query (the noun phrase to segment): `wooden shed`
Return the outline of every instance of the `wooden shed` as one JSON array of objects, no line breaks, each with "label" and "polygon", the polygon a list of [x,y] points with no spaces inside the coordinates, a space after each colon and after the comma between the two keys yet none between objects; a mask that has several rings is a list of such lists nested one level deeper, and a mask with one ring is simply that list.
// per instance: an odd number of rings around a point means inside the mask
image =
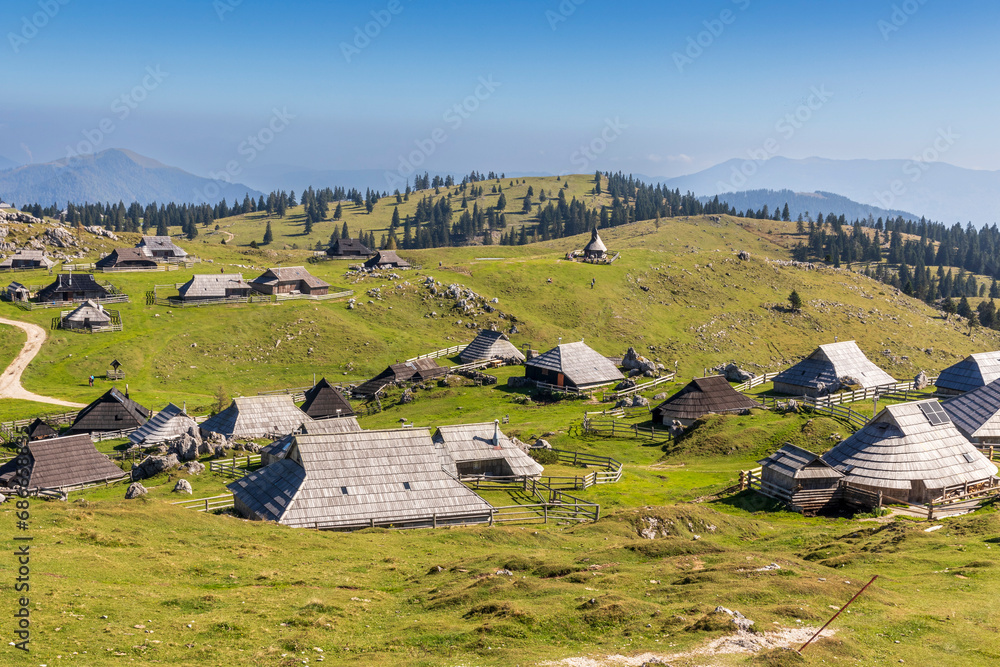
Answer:
[{"label": "wooden shed", "polygon": [[980,485],[992,481],[998,469],[970,443],[955,426],[939,402],[933,399],[887,406],[864,427],[823,455],[824,461],[844,474],[846,483],[873,493],[881,492],[885,498],[911,503],[926,503],[940,497],[947,488]]},{"label": "wooden shed", "polygon": [[84,274],[58,274],[55,281],[38,292],[37,301],[42,303],[53,302],[64,302],[88,300],[95,300],[107,297],[108,293],[107,289],[98,283],[93,274]]},{"label": "wooden shed", "polygon": [[110,432],[137,428],[143,425],[150,417],[151,411],[129,398],[128,393],[122,394],[118,389],[113,387],[80,411],[67,432],[72,434],[83,433]]},{"label": "wooden shed", "polygon": [[943,370],[934,384],[938,393],[949,395],[958,395],[989,384],[1000,378],[1000,351],[992,351],[972,354],[955,364]]},{"label": "wooden shed", "polygon": [[621,381],[624,377],[615,364],[589,347],[583,341],[559,345],[543,354],[525,362],[525,377],[535,381],[561,387],[569,387],[586,390],[608,385]]},{"label": "wooden shed", "polygon": [[0,262],[0,270],[7,269],[50,269],[55,265],[54,261],[46,257],[43,250],[29,249],[17,249],[14,254]]},{"label": "wooden shed", "polygon": [[855,383],[864,388],[871,388],[893,384],[897,381],[869,360],[853,340],[821,345],[805,359],[774,377],[774,390],[778,393],[816,397],[839,391],[845,382]]},{"label": "wooden shed", "polygon": [[358,432],[362,430],[355,416],[349,416],[336,419],[327,419],[303,424],[298,431],[284,436],[276,440],[269,445],[261,449],[261,463],[265,466],[282,459],[286,456],[295,437],[300,434],[317,435],[337,433],[343,433]]},{"label": "wooden shed", "polygon": [[174,243],[170,236],[143,236],[136,248],[142,249],[150,254],[148,255],[159,261],[164,261],[172,259],[181,259],[187,257],[188,253]]},{"label": "wooden shed", "polygon": [[412,382],[419,382],[444,376],[448,373],[448,368],[439,366],[435,359],[424,358],[408,362],[390,365],[385,371],[352,390],[352,395],[367,397],[375,396],[378,392],[391,385]]},{"label": "wooden shed", "polygon": [[183,409],[169,402],[165,407],[133,433],[129,435],[129,440],[134,444],[142,446],[148,446],[174,440],[190,433],[197,434],[199,426]]},{"label": "wooden shed", "polygon": [[326,252],[327,255],[333,257],[367,257],[374,253],[358,239],[348,239],[337,239]]},{"label": "wooden shed", "polygon": [[[29,472],[27,487],[29,492],[47,489],[65,491],[78,487],[125,478],[126,473],[103,454],[97,451],[89,435],[80,434],[65,437],[44,439],[27,443]],[[0,467],[0,488],[11,489],[20,466],[16,457]]]},{"label": "wooden shed", "polygon": [[497,331],[481,330],[477,336],[459,355],[462,362],[471,363],[482,360],[499,360],[511,363],[524,363],[525,355],[512,344],[506,334]]},{"label": "wooden shed", "polygon": [[364,263],[364,267],[371,269],[382,269],[391,268],[406,269],[411,268],[411,264],[397,255],[394,251],[388,250],[379,250],[371,258]]},{"label": "wooden shed", "polygon": [[592,231],[591,241],[583,248],[583,255],[585,259],[594,260],[604,260],[607,256],[607,248],[601,238],[595,227]]},{"label": "wooden shed", "polygon": [[356,414],[351,405],[338,388],[333,387],[324,377],[316,385],[305,392],[305,400],[300,409],[314,419],[322,419],[353,416]]},{"label": "wooden shed", "polygon": [[248,297],[252,289],[248,283],[244,280],[241,274],[223,274],[196,274],[187,282],[178,289],[180,299],[186,301],[210,300]]},{"label": "wooden shed", "polygon": [[10,301],[28,301],[30,298],[30,292],[26,286],[16,281],[13,281],[3,289],[3,299]]},{"label": "wooden shed", "polygon": [[203,434],[219,433],[229,438],[253,439],[282,436],[296,431],[305,423],[313,422],[313,419],[296,407],[290,395],[237,397],[230,406],[202,423],[200,427]]},{"label": "wooden shed", "polygon": [[786,502],[792,510],[811,516],[823,512],[837,509],[841,499],[840,483],[844,475],[826,462],[818,455],[787,442],[780,450],[757,462],[762,466],[760,492],[770,497]]},{"label": "wooden shed", "polygon": [[296,293],[314,295],[326,295],[329,291],[329,284],[311,274],[302,266],[295,267],[278,267],[269,269],[249,283],[254,290],[266,294],[291,294]]},{"label": "wooden shed", "polygon": [[110,329],[113,317],[120,323],[120,318],[117,314],[107,310],[100,304],[88,299],[71,311],[63,311],[58,325],[64,329],[83,329],[91,331]]},{"label": "wooden shed", "polygon": [[1000,378],[984,386],[976,388],[942,402],[942,406],[958,430],[973,443],[986,444],[1000,444]]},{"label": "wooden shed", "polygon": [[764,409],[763,405],[736,391],[722,375],[694,379],[678,392],[653,409],[652,413],[654,423],[660,423],[670,426],[675,420],[685,426],[691,425],[694,421],[707,414],[739,413],[751,409]]},{"label": "wooden shed", "polygon": [[34,441],[58,436],[57,431],[49,424],[40,418],[37,418],[29,424],[26,430],[26,434],[29,440]]},{"label": "wooden shed", "polygon": [[543,467],[499,429],[499,421],[494,422],[443,426],[438,428],[433,439],[439,450],[443,468],[456,477],[503,477],[536,478],[543,472]]},{"label": "wooden shed", "polygon": [[155,259],[143,252],[142,248],[117,248],[105,257],[96,262],[95,266],[100,269],[109,270],[125,271],[132,270],[150,270],[158,268]]},{"label": "wooden shed", "polygon": [[428,527],[488,523],[492,514],[492,506],[442,469],[428,429],[397,429],[321,435],[297,435],[286,457],[228,485],[234,496],[234,506],[238,513],[252,519],[273,521],[292,527],[338,530],[361,529],[367,527]]}]

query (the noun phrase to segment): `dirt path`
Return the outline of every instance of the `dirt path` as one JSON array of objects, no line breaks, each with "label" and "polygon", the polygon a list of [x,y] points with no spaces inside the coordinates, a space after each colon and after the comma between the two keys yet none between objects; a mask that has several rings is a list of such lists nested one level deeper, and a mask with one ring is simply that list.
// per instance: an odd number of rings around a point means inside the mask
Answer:
[{"label": "dirt path", "polygon": [[39,395],[29,392],[22,387],[21,382],[22,373],[40,350],[46,338],[46,332],[42,327],[28,323],[0,318],[0,324],[18,327],[27,333],[27,341],[18,355],[4,371],[0,379],[0,398],[20,399],[69,407],[85,407],[85,405]]}]

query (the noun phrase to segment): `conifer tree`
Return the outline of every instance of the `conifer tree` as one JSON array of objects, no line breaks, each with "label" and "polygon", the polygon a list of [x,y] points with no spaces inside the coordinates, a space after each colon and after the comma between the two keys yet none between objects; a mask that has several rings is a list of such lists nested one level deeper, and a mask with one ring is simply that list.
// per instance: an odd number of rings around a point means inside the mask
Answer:
[{"label": "conifer tree", "polygon": [[263,245],[269,245],[273,240],[273,235],[270,221],[267,222],[265,233],[262,241]]}]

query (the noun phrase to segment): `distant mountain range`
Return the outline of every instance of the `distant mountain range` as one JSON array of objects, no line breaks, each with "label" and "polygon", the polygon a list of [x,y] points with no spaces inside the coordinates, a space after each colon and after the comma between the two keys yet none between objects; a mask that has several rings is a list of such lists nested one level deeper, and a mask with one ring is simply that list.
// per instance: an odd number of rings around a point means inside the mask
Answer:
[{"label": "distant mountain range", "polygon": [[10,169],[21,165],[17,162],[6,157],[7,156],[0,155],[0,171]]},{"label": "distant mountain range", "polygon": [[794,159],[776,157],[765,161],[733,159],[694,174],[662,180],[665,185],[702,196],[711,196],[728,192],[766,189],[834,193],[863,204],[888,209],[900,209],[947,224],[971,222],[980,226],[1000,221],[1000,171],[971,170],[940,162],[920,163],[910,160],[835,160],[820,158]]},{"label": "distant mountain range", "polygon": [[[844,215],[847,220],[864,219],[870,215],[875,219],[896,218],[901,216],[905,219],[919,220],[920,216],[896,209],[889,210],[856,202],[843,196],[827,192],[797,192],[787,190],[754,190],[718,195],[720,201],[725,202],[739,211],[753,210],[760,211],[766,204],[772,216],[776,210],[780,212],[787,202],[791,219],[796,220],[800,214],[807,220],[807,215],[815,220],[818,213],[825,215]],[[703,202],[711,201],[714,197],[703,196],[698,198]]]},{"label": "distant mountain range", "polygon": [[230,203],[248,194],[256,199],[262,192],[238,183],[232,184],[203,178],[126,150],[110,149],[99,153],[60,161],[22,166],[0,172],[0,199],[19,205],[38,203],[42,205],[76,203],[118,202],[147,204],[152,203],[216,203],[225,197]]}]

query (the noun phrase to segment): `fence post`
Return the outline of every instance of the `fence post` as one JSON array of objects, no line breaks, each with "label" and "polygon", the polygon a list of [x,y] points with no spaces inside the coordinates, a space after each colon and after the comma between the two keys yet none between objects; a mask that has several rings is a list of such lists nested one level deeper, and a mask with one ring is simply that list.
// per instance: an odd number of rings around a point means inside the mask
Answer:
[{"label": "fence post", "polygon": [[543,523],[547,523],[548,515],[548,507],[546,503],[544,506],[543,504],[544,519]]},{"label": "fence post", "polygon": [[205,507],[204,511],[207,513],[209,509],[209,500],[207,497],[205,500]]}]

